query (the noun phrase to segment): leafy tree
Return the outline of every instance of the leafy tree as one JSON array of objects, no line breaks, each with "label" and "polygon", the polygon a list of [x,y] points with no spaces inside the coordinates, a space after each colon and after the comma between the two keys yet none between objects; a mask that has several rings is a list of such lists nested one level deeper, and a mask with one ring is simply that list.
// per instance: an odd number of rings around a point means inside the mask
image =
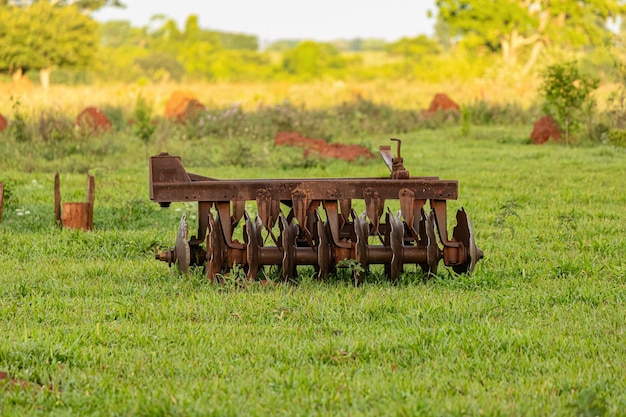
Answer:
[{"label": "leafy tree", "polygon": [[303,41],[294,48],[283,53],[282,69],[289,74],[308,79],[317,77],[329,71],[345,68],[347,65],[347,61],[341,57],[336,48],[330,44],[324,43],[318,43],[311,41]]},{"label": "leafy tree", "polygon": [[439,53],[441,51],[441,47],[438,43],[424,35],[419,35],[419,36],[412,38],[405,37],[395,42],[388,44],[386,47],[387,52],[392,54],[401,55],[407,57],[421,57],[425,55],[430,55]]},{"label": "leafy tree", "polygon": [[0,38],[0,70],[6,71],[13,75],[14,80],[19,80],[24,72],[30,68],[33,64],[32,55],[32,51],[23,47],[24,36],[29,34],[30,23],[26,13],[16,13],[15,8],[0,7]]},{"label": "leafy tree", "polygon": [[473,37],[494,52],[500,52],[506,65],[515,65],[520,54],[528,50],[530,54],[523,70],[526,74],[533,67],[539,55],[545,46],[554,43],[576,46],[587,44],[600,44],[603,38],[608,32],[606,25],[608,19],[615,18],[626,11],[623,0],[591,0],[569,1],[533,0],[437,0],[436,4],[439,9],[439,18],[448,23],[454,34],[463,37]]},{"label": "leafy tree", "polygon": [[341,52],[345,52],[350,51],[350,52],[373,51],[383,51],[386,49],[387,43],[384,39],[368,38],[354,38],[352,39],[342,39],[334,40],[330,42],[335,48]]},{"label": "leafy tree", "polygon": [[225,49],[234,50],[240,50],[257,51],[259,48],[259,44],[257,36],[238,33],[219,32],[219,37],[220,43]]},{"label": "leafy tree", "polygon": [[153,80],[168,78],[179,80],[186,75],[194,78],[218,80],[252,79],[256,73],[260,79],[264,79],[271,70],[271,62],[257,52],[258,42],[256,36],[207,30],[202,28],[196,15],[189,15],[181,29],[174,20],[164,15],[156,15],[151,18],[151,23],[148,27],[134,28],[127,22],[107,22],[100,27],[103,46],[103,57],[115,65],[106,69],[99,68],[100,74],[115,78],[131,81],[141,77],[147,77]]},{"label": "leafy tree", "polygon": [[[386,40],[373,38],[371,39],[358,39],[361,52],[362,51],[380,51],[384,50],[387,44]],[[356,50],[352,45],[351,47],[352,50]],[[355,39],[352,44],[354,45]]]},{"label": "leafy tree", "polygon": [[184,47],[179,49],[177,56],[178,61],[181,62],[184,67],[187,74],[198,77],[209,77],[211,72],[210,68],[213,55],[218,48],[209,42],[193,42],[191,43],[186,43]]},{"label": "leafy tree", "polygon": [[24,69],[40,69],[41,83],[44,88],[48,88],[52,67],[71,68],[88,66],[94,57],[98,46],[97,24],[90,18],[79,11],[76,6],[56,7],[51,3],[46,1],[39,1],[26,8],[14,7],[0,8],[4,30],[0,30],[0,66],[6,67],[16,78],[20,77]]},{"label": "leafy tree", "polygon": [[279,52],[284,52],[294,48],[302,41],[297,39],[283,39],[275,41],[268,45],[265,49],[266,51]]},{"label": "leafy tree", "polygon": [[546,100],[544,110],[555,118],[564,129],[566,145],[569,145],[569,131],[576,125],[580,112],[587,110],[595,104],[591,98],[591,93],[598,87],[599,81],[598,79],[582,75],[577,68],[577,63],[575,61],[562,64],[556,64],[547,67],[543,74],[543,82],[540,88],[541,93]]},{"label": "leafy tree", "polygon": [[626,61],[620,51],[622,51],[626,42],[626,24],[622,23],[622,35],[617,35],[611,40],[607,41],[613,66],[611,71],[616,83],[616,88],[610,94],[607,101],[607,107],[606,111],[611,120],[613,127],[620,129],[626,128]]},{"label": "leafy tree", "polygon": [[99,31],[101,46],[117,48],[123,46],[133,46],[145,43],[147,35],[145,29],[133,28],[129,21],[109,21],[100,24]]},{"label": "leafy tree", "polygon": [[48,2],[53,6],[68,6],[70,5],[75,6],[84,13],[88,13],[106,6],[119,7],[125,7],[121,1],[117,0],[0,0],[0,6],[5,6],[28,7],[36,3],[43,2]]},{"label": "leafy tree", "polygon": [[221,50],[216,52],[211,56],[210,65],[210,78],[214,80],[246,81],[264,79],[269,78],[272,68],[271,63],[267,55],[253,51],[243,50]]},{"label": "leafy tree", "polygon": [[100,46],[97,57],[94,61],[93,70],[103,79],[130,82],[134,82],[141,77],[147,75],[153,77],[157,74],[145,74],[144,70],[138,61],[149,56],[151,52],[143,46],[137,45],[124,45],[114,48],[107,46]]},{"label": "leafy tree", "polygon": [[82,14],[73,6],[58,8],[53,8],[45,2],[39,2],[28,9],[31,19],[31,29],[38,35],[32,39],[29,46],[37,55],[36,65],[32,66],[40,70],[42,87],[47,88],[52,67],[67,67],[72,68],[88,66],[94,58],[98,47],[97,24],[90,18]]},{"label": "leafy tree", "polygon": [[405,37],[395,42],[387,44],[386,48],[387,52],[393,55],[401,56],[403,59],[403,72],[405,77],[410,74],[413,63],[418,63],[426,56],[431,55],[435,55],[441,52],[441,46],[435,41],[424,35],[419,35],[419,36],[412,38]]}]

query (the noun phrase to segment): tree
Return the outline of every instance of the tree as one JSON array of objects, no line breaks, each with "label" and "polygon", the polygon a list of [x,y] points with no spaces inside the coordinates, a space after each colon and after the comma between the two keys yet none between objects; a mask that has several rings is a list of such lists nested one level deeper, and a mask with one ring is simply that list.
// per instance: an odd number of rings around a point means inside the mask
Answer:
[{"label": "tree", "polygon": [[[76,6],[81,12],[88,13],[106,6],[117,7],[125,7],[121,1],[117,0],[47,0],[52,6]],[[0,0],[0,6],[28,7],[43,1],[33,0]]]},{"label": "tree", "polygon": [[158,53],[143,57],[136,58],[134,62],[135,62],[143,72],[149,75],[153,80],[162,79],[173,79],[179,82],[185,73],[185,67],[173,57],[171,55],[162,53]]},{"label": "tree", "polygon": [[523,52],[530,53],[522,71],[527,74],[534,65],[539,55],[545,46],[554,43],[573,46],[578,46],[588,44],[599,45],[608,32],[606,24],[608,19],[615,19],[626,11],[623,0],[590,0],[568,1],[534,0],[437,0],[436,4],[439,9],[439,18],[449,24],[454,35],[479,39],[481,43],[494,52],[500,52],[506,65],[515,65]]},{"label": "tree", "polygon": [[408,77],[411,67],[410,62],[417,62],[421,61],[423,57],[430,55],[435,55],[441,52],[441,46],[435,41],[424,35],[419,35],[418,37],[412,38],[405,37],[392,43],[387,44],[386,47],[387,52],[393,55],[401,56],[403,59],[404,65],[404,75]]},{"label": "tree", "polygon": [[0,8],[2,21],[6,24],[0,32],[0,63],[10,71],[16,78],[21,75],[24,69],[36,69],[40,70],[41,85],[45,88],[49,87],[50,73],[54,67],[73,68],[88,66],[95,56],[99,43],[97,23],[87,16],[81,13],[76,6],[56,7],[50,2],[44,1],[39,1],[26,8],[12,7]]},{"label": "tree", "polygon": [[19,80],[27,69],[32,66],[31,51],[23,47],[22,42],[20,38],[29,33],[29,25],[28,16],[24,13],[17,13],[11,8],[0,7],[0,22],[4,22],[0,26],[0,70],[6,71],[10,73],[15,81]]},{"label": "tree", "polygon": [[543,82],[539,90],[546,100],[544,110],[549,114],[556,118],[560,125],[564,128],[565,134],[565,143],[569,146],[569,135],[570,131],[576,124],[578,119],[576,116],[585,110],[595,106],[595,102],[591,99],[591,93],[599,86],[599,79],[582,75],[577,68],[577,63],[575,61],[548,66],[543,73]]},{"label": "tree", "polygon": [[341,57],[336,48],[330,44],[326,43],[318,43],[310,41],[299,42],[296,47],[283,53],[282,68],[289,74],[295,75],[305,79],[315,78],[329,71],[347,67],[347,61]]},{"label": "tree", "polygon": [[234,50],[238,50],[257,51],[259,47],[258,37],[254,35],[243,34],[241,33],[237,33],[219,32],[219,38],[220,42],[224,49]]}]

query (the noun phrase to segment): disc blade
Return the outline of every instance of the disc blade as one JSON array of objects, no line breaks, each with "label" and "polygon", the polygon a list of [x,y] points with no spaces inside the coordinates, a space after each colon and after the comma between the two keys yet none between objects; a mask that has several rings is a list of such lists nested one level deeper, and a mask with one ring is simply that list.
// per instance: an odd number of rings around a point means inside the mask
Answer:
[{"label": "disc blade", "polygon": [[186,221],[186,214],[183,214],[180,221],[174,250],[176,259],[176,264],[179,271],[183,273],[187,274],[189,273],[190,257],[190,249],[188,241],[188,225]]},{"label": "disc blade", "polygon": [[484,255],[483,251],[477,247],[471,223],[467,214],[464,208],[462,208],[456,212],[457,224],[453,231],[453,236],[455,240],[462,243],[466,250],[466,262],[461,265],[453,266],[454,271],[460,274],[473,272],[476,264]]}]

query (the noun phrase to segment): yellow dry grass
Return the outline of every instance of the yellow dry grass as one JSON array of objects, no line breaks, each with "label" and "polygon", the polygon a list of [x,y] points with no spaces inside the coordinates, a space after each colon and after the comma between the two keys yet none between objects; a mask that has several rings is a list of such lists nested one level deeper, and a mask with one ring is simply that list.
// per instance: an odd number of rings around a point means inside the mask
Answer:
[{"label": "yellow dry grass", "polygon": [[[204,104],[210,107],[225,107],[239,104],[245,109],[253,109],[260,105],[275,105],[287,101],[310,108],[326,107],[353,100],[359,97],[379,103],[386,103],[399,108],[426,109],[435,93],[446,93],[455,101],[461,104],[468,104],[480,99],[493,104],[516,102],[526,107],[536,100],[540,80],[533,78],[516,80],[494,77],[473,80],[469,82],[455,81],[435,84],[408,80],[378,80],[362,82],[338,81],[334,80],[297,83],[282,81],[267,83],[211,83],[121,84],[78,86],[52,86],[47,91],[35,84],[28,86],[18,86],[10,84],[0,84],[0,114],[11,115],[11,96],[19,98],[23,113],[36,114],[42,111],[57,111],[68,115],[77,114],[87,106],[115,106],[131,112],[139,94],[152,103],[157,114],[163,114],[166,102],[174,91],[182,90],[191,92]],[[602,86],[599,95],[606,95],[611,90],[611,86]]]}]

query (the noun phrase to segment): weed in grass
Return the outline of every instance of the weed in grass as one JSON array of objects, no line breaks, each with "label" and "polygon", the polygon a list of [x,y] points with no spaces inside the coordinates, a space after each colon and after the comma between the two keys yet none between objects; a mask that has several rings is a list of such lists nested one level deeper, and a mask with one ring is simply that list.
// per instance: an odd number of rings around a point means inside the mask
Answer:
[{"label": "weed in grass", "polygon": [[217,274],[216,280],[221,284],[220,290],[229,291],[246,289],[251,285],[251,281],[247,279],[246,271],[239,265],[235,263],[228,273],[224,274]]},{"label": "weed in grass", "polygon": [[10,126],[10,133],[13,138],[17,142],[26,142],[30,141],[31,137],[27,130],[27,126],[26,122],[25,117],[22,112],[21,106],[22,104],[19,98],[12,96],[10,98],[13,114],[13,118],[12,122]]},{"label": "weed in grass", "polygon": [[362,266],[360,262],[354,259],[346,259],[340,260],[337,264],[337,268],[342,268],[348,270],[354,278],[354,284],[356,285],[358,284],[357,277],[358,276],[365,273],[366,269]]},{"label": "weed in grass", "polygon": [[576,230],[578,225],[575,211],[573,209],[568,213],[560,213],[558,217],[559,222],[558,227],[559,231],[564,234],[568,234]]},{"label": "weed in grass", "polygon": [[511,233],[511,237],[514,237],[515,229],[510,220],[513,218],[521,219],[517,211],[522,206],[514,200],[509,200],[501,206],[497,215],[494,221],[494,225],[498,228],[498,236],[500,236],[504,230],[509,230]]}]

